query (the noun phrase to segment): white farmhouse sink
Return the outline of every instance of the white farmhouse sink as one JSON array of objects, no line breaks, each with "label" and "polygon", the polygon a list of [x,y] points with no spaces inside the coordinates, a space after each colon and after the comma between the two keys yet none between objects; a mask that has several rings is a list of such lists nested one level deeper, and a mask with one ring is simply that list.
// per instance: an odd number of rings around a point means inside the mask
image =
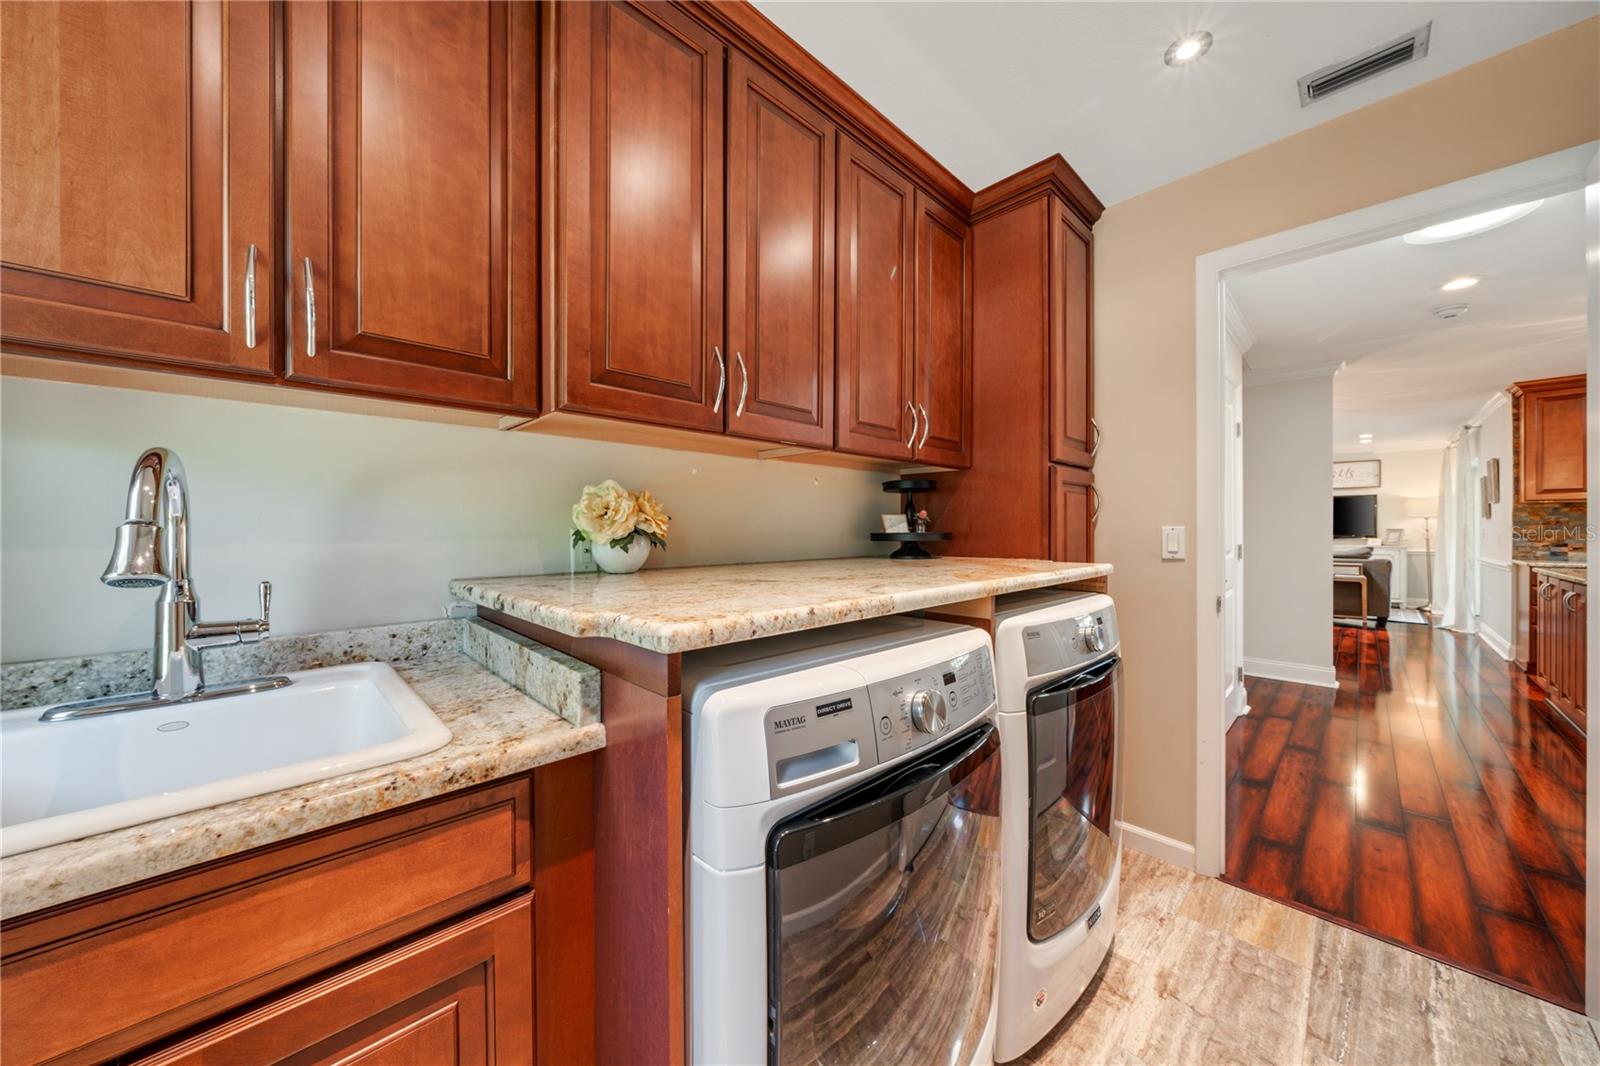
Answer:
[{"label": "white farmhouse sink", "polygon": [[292,685],[274,690],[67,721],[39,722],[43,707],[0,712],[0,855],[11,855],[106,831],[353,772],[432,751],[450,740],[450,731],[387,663],[365,663],[291,673]]}]

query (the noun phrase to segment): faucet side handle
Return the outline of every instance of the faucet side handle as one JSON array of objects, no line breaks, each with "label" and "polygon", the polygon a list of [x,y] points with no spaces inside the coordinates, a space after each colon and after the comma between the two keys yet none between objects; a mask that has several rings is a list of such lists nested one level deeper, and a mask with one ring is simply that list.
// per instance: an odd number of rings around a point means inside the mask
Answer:
[{"label": "faucet side handle", "polygon": [[263,633],[269,631],[270,606],[271,602],[272,588],[270,581],[263,580],[259,584],[258,592],[259,612],[259,620]]}]

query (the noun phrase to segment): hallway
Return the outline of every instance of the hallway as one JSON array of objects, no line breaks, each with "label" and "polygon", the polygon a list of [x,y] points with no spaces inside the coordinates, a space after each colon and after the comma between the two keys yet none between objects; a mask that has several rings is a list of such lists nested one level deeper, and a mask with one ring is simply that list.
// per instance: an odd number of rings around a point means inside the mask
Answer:
[{"label": "hallway", "polygon": [[1248,678],[1249,712],[1228,731],[1227,880],[1575,1009],[1582,1009],[1584,914],[1584,760],[1542,715],[1543,693],[1513,664],[1501,660],[1477,639],[1417,625],[1394,625],[1385,630],[1333,628],[1338,690]]}]

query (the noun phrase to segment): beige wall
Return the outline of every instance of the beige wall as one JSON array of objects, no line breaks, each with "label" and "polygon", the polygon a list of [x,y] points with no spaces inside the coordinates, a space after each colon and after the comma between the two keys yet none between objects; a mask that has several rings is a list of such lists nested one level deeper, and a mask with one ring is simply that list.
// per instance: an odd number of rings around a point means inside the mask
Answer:
[{"label": "beige wall", "polygon": [[1128,823],[1187,842],[1194,841],[1196,559],[1209,558],[1216,548],[1191,536],[1186,564],[1159,562],[1158,526],[1195,523],[1195,258],[1200,255],[1600,138],[1600,20],[1591,19],[1108,209],[1095,232],[1096,413],[1106,438],[1095,469],[1105,502],[1097,533],[1098,556],[1117,567],[1112,589],[1118,600],[1128,666],[1124,816]]}]

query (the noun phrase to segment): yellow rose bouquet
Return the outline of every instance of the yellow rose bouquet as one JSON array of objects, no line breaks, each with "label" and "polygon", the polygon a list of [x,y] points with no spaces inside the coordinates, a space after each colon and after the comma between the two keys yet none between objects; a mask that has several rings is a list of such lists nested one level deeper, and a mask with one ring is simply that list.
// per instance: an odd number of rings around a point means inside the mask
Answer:
[{"label": "yellow rose bouquet", "polygon": [[[631,493],[613,480],[609,479],[597,485],[585,486],[579,500],[572,508],[572,542],[575,546],[587,541],[601,567],[612,572],[631,572],[642,564],[651,547],[666,548],[670,519],[660,502],[647,490]],[[623,554],[629,558],[625,564],[621,558]]]}]

